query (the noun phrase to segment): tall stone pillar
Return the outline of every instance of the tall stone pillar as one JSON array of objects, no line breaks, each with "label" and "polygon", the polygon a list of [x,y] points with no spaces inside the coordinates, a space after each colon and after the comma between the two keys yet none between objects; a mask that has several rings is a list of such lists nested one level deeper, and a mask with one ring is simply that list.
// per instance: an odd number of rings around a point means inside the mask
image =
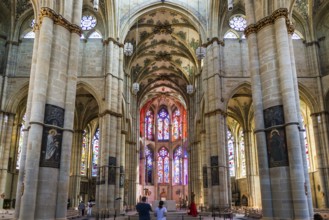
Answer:
[{"label": "tall stone pillar", "polygon": [[120,53],[121,45],[110,37],[105,43],[106,49],[105,85],[104,102],[104,107],[101,111],[100,118],[100,130],[101,136],[100,147],[101,151],[100,156],[100,177],[98,197],[96,199],[99,212],[105,212],[106,215],[115,213],[115,203],[120,199],[120,167],[122,163],[121,150],[123,146],[121,137],[122,117],[122,106],[121,99],[123,79],[119,66],[122,53]]},{"label": "tall stone pillar", "polygon": [[246,162],[246,174],[248,186],[248,190],[249,198],[248,205],[252,207],[261,207],[261,203],[258,191],[259,190],[259,186],[258,181],[259,183],[259,177],[257,171],[257,166],[256,168],[257,162],[256,158],[257,154],[256,148],[257,147],[252,144],[252,132],[249,130],[245,130],[244,133],[245,146]]},{"label": "tall stone pillar", "polygon": [[220,80],[221,65],[220,57],[221,53],[220,46],[222,43],[217,39],[213,39],[208,43],[207,52],[205,63],[206,68],[204,68],[203,73],[204,86],[203,86],[205,93],[205,119],[206,141],[205,146],[209,149],[206,158],[210,179],[208,186],[209,188],[208,200],[211,207],[219,208],[228,207],[230,206],[229,191],[228,186],[229,182],[228,175],[227,152],[226,141],[226,114],[224,110],[224,106],[221,95],[217,89],[221,87]]},{"label": "tall stone pillar", "polygon": [[263,215],[265,219],[310,219],[312,215],[312,207],[310,207],[307,191],[309,181],[304,169],[303,149],[299,129],[300,122],[298,117],[300,110],[298,104],[298,88],[296,92],[297,79],[293,71],[294,59],[291,55],[292,51],[289,44],[290,35],[292,31],[286,8],[279,8],[270,15],[258,21],[255,20],[254,1],[248,0],[246,4],[247,17],[249,25],[245,32],[248,39],[249,53],[249,60],[252,77],[253,94],[255,113],[255,129],[257,141],[262,198]]},{"label": "tall stone pillar", "polygon": [[40,29],[35,40],[37,41],[34,47],[31,74],[27,113],[29,130],[26,143],[27,149],[24,169],[22,173],[23,177],[18,179],[23,182],[18,184],[21,197],[19,207],[19,214],[18,219],[66,219],[66,210],[68,191],[68,182],[72,137],[73,119],[75,102],[77,63],[79,39],[81,31],[79,26],[80,22],[82,7],[82,2],[78,1],[66,8],[66,15],[72,13],[69,17],[70,21],[66,19],[53,10],[45,7],[40,8],[38,20],[36,27]]},{"label": "tall stone pillar", "polygon": [[9,187],[6,187],[6,182],[9,170],[8,169],[8,163],[10,152],[10,148],[12,139],[14,120],[14,115],[12,114],[8,114],[3,112],[1,113],[0,114],[0,131],[1,129],[0,138],[0,190],[0,195],[5,197],[1,198],[0,199],[0,210],[1,208],[2,210],[3,206],[4,199],[9,198],[10,198],[10,193],[5,189],[9,189]]},{"label": "tall stone pillar", "polygon": [[69,190],[69,196],[70,202],[72,207],[78,207],[79,203],[80,184],[81,180],[80,174],[81,164],[81,145],[83,137],[83,130],[75,130],[73,135],[72,152],[71,160],[70,173],[70,178],[69,185],[70,183]]}]

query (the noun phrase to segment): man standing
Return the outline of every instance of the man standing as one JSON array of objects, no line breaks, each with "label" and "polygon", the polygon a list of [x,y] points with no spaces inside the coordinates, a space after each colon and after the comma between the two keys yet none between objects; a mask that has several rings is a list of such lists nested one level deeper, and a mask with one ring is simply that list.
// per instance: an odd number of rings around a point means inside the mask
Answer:
[{"label": "man standing", "polygon": [[144,197],[146,196],[142,197],[142,201],[136,205],[136,209],[139,214],[139,220],[148,220],[152,219],[150,217],[150,211],[152,211],[152,209],[150,205],[151,204],[146,203],[146,197]]}]

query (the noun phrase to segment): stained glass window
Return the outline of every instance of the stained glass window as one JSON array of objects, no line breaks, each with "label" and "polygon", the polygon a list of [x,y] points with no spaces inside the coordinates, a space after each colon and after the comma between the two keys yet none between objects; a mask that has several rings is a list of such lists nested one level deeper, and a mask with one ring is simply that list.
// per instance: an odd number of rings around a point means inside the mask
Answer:
[{"label": "stained glass window", "polygon": [[186,150],[185,150],[180,146],[174,150],[173,157],[173,184],[180,185],[185,184],[183,185],[187,184],[187,155]]},{"label": "stained glass window", "polygon": [[81,22],[81,26],[82,30],[90,30],[94,28],[96,26],[97,22],[96,18],[94,16],[90,15],[84,15],[83,17],[82,15]]},{"label": "stained glass window", "polygon": [[224,39],[237,39],[238,37],[236,34],[231,31],[229,31],[224,35]]},{"label": "stained glass window", "polygon": [[229,20],[229,24],[231,28],[237,31],[244,31],[247,26],[247,22],[243,15],[236,15],[230,18],[232,19]]},{"label": "stained glass window", "polygon": [[152,148],[148,146],[146,146],[145,149],[145,180],[146,184],[150,183],[151,185],[153,182],[153,157],[154,157]]},{"label": "stained glass window", "polygon": [[301,38],[299,34],[295,32],[294,32],[292,36],[292,39],[295,40],[300,40]]},{"label": "stained glass window", "polygon": [[93,148],[91,149],[93,150],[92,155],[92,175],[93,177],[97,176],[98,164],[99,147],[99,129],[98,127],[94,135],[92,143]]},{"label": "stained glass window", "polygon": [[227,131],[228,148],[228,156],[229,168],[230,176],[235,176],[235,171],[234,154],[234,139],[232,134],[230,130]]},{"label": "stained glass window", "polygon": [[161,108],[159,112],[157,117],[158,123],[158,140],[163,141],[169,140],[169,116],[168,112],[165,108]]},{"label": "stained glass window", "polygon": [[35,38],[35,33],[32,31],[28,32],[27,34],[25,34],[23,38],[27,39],[31,39]]},{"label": "stained glass window", "polygon": [[92,33],[89,37],[89,39],[101,39],[102,37],[102,35],[98,32],[96,31]]},{"label": "stained glass window", "polygon": [[245,151],[244,138],[244,134],[242,130],[239,133],[240,138],[239,143],[239,147],[240,153],[239,151],[240,157],[240,177],[245,177],[246,175],[246,168]]},{"label": "stained glass window", "polygon": [[305,148],[306,157],[308,169],[310,169],[310,161],[309,152],[309,148],[307,136],[306,126],[304,122],[304,118],[302,116],[302,121],[304,125],[304,131],[303,133]]},{"label": "stained glass window", "polygon": [[164,147],[161,147],[158,153],[158,183],[169,183],[169,154],[168,150]]},{"label": "stained glass window", "polygon": [[145,135],[147,140],[154,140],[153,130],[154,120],[154,115],[152,110],[148,110],[146,114],[145,121]]},{"label": "stained glass window", "polygon": [[31,24],[30,22],[30,27],[33,28],[35,24],[35,19],[32,19]]},{"label": "stained glass window", "polygon": [[83,133],[82,142],[82,146],[81,161],[80,174],[85,176],[86,174],[87,176],[87,167],[88,145],[88,130],[84,130]]},{"label": "stained glass window", "polygon": [[182,134],[181,129],[182,129],[181,122],[181,114],[179,110],[178,109],[174,111],[173,115],[172,126],[172,130],[173,140],[177,140],[177,139],[181,138]]},{"label": "stained glass window", "polygon": [[23,146],[23,141],[25,125],[26,115],[25,113],[24,116],[23,115],[20,131],[19,141],[18,145],[16,161],[16,169],[19,170],[20,166],[21,155],[21,151]]}]

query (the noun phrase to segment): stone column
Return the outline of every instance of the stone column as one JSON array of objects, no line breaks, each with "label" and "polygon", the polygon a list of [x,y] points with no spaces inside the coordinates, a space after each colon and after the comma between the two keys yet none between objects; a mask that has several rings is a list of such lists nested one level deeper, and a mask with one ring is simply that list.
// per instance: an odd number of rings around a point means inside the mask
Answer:
[{"label": "stone column", "polygon": [[[26,162],[27,150],[27,142],[29,131],[29,126],[28,128],[31,113],[32,97],[32,95],[28,95],[26,111],[25,129],[24,132],[23,143],[21,152],[20,169],[19,176],[18,176],[16,193],[15,212],[15,218],[18,219],[19,217],[21,202],[21,198],[23,194],[24,190],[25,167]],[[39,31],[37,28],[35,31],[35,37],[33,47],[33,51],[31,68],[28,94],[32,94],[34,86],[35,78],[36,61],[38,56],[37,52],[39,43]]]},{"label": "stone column", "polygon": [[[11,196],[9,191],[10,187],[6,187],[7,183],[8,172],[10,172],[10,170],[8,170],[8,162],[10,154],[10,150],[12,139],[13,130],[14,122],[14,116],[15,115],[2,112],[0,114],[0,131],[1,129],[0,138],[0,191],[0,195],[5,194],[5,198],[0,198],[0,211],[3,207],[3,205],[4,199],[11,199],[10,196]],[[12,159],[15,161],[15,158]]]},{"label": "stone column", "polygon": [[100,141],[101,151],[100,166],[105,175],[104,181],[101,181],[99,188],[99,198],[96,198],[100,211],[104,210],[106,214],[115,214],[115,199],[119,198],[120,194],[119,178],[120,176],[121,153],[122,143],[121,135],[122,111],[121,99],[123,79],[121,75],[119,65],[122,54],[120,52],[120,44],[111,38],[104,42],[106,47],[105,54],[106,58],[105,71],[106,73],[105,78],[104,109],[101,110],[100,118],[101,124],[100,130],[101,134],[101,143]]},{"label": "stone column", "polygon": [[[68,188],[68,183],[70,155],[71,150],[73,114],[75,99],[75,87],[76,81],[78,49],[80,29],[76,23],[81,14],[76,13],[72,23],[49,8],[41,8],[37,26],[40,30],[36,49],[33,53],[37,53],[35,66],[32,65],[33,74],[30,82],[29,99],[31,104],[29,109],[30,113],[28,121],[30,128],[27,139],[27,147],[24,183],[24,191],[21,199],[19,219],[66,219],[66,207]],[[78,2],[71,6],[80,12],[82,8],[82,2]],[[67,8],[66,13],[72,12],[71,8]],[[60,51],[53,48],[62,48]]]},{"label": "stone column", "polygon": [[321,116],[317,114],[313,114],[311,115],[313,123],[314,139],[317,155],[317,169],[319,173],[319,178],[320,194],[316,199],[319,201],[318,208],[324,208],[328,207],[326,206],[328,198],[326,195],[328,195],[327,191],[329,182],[328,181],[328,170],[326,167],[327,161],[326,157],[328,155],[324,154],[326,146],[323,142],[323,138],[321,130]]},{"label": "stone column", "polygon": [[219,207],[221,208],[230,206],[229,201],[230,201],[229,197],[228,180],[227,152],[226,139],[226,115],[220,93],[216,92],[221,86],[220,81],[220,73],[221,69],[220,52],[221,54],[220,46],[222,43],[217,39],[213,39],[208,43],[206,59],[205,60],[205,68],[203,70],[205,96],[205,118],[206,140],[205,146],[209,149],[207,154],[208,158],[206,158],[210,179],[208,186],[209,188],[208,200],[210,205],[215,208]]},{"label": "stone column", "polygon": [[[76,130],[73,135],[72,152],[71,161],[70,174],[70,178],[69,185],[70,183],[69,190],[69,196],[70,202],[72,207],[78,207],[79,203],[79,199],[78,198],[80,191],[80,184],[81,178],[80,174],[81,164],[81,145],[83,137],[83,131],[81,130]],[[89,144],[88,149],[90,146]],[[92,141],[92,136],[91,139]]]},{"label": "stone column", "polygon": [[[263,219],[273,219],[273,211],[271,187],[271,182],[269,174],[268,162],[266,144],[266,136],[264,130],[264,122],[262,92],[262,88],[261,84],[259,54],[258,49],[257,36],[256,31],[251,31],[247,36],[249,56],[249,66],[251,75],[252,93],[254,110],[255,126],[255,133],[257,145],[258,158],[260,178],[261,195],[262,205]],[[254,0],[247,0],[245,3],[247,19],[247,24],[253,24],[256,22],[254,8]],[[256,30],[256,26],[250,26],[250,30]]]},{"label": "stone column", "polygon": [[258,198],[259,193],[257,192],[259,188],[257,188],[258,186],[259,179],[258,177],[256,164],[257,164],[256,158],[257,154],[256,150],[256,146],[253,145],[252,140],[252,132],[249,130],[244,130],[245,147],[246,161],[246,175],[248,184],[248,188],[249,200],[248,205],[254,207],[261,207],[261,204],[259,196]]},{"label": "stone column", "polygon": [[289,40],[286,23],[286,18],[281,16],[276,19],[274,24],[278,57],[279,68],[280,86],[282,97],[285,121],[286,124],[285,129],[287,137],[287,144],[289,160],[290,181],[293,201],[300,201],[298,202],[293,202],[294,208],[293,218],[304,219],[312,218],[312,214],[313,210],[309,210],[309,207],[307,199],[307,193],[305,189],[309,181],[304,172],[304,164],[303,155],[305,151],[300,150],[305,148],[301,144],[301,139],[298,126],[299,126],[299,118],[297,117],[300,113],[299,106],[296,105],[296,101],[299,97],[294,87],[294,81],[291,63],[293,61],[290,55]]},{"label": "stone column", "polygon": [[[288,32],[292,32],[288,17],[288,10],[282,8],[275,11],[269,16],[255,23],[254,1],[246,1],[247,16],[249,25],[246,30],[246,34],[248,38],[250,66],[252,74],[253,97],[255,102],[255,123],[256,132],[261,134],[265,130],[265,136],[257,137],[257,141],[261,179],[263,215],[266,219],[278,218],[293,219],[309,219],[312,215],[312,211],[307,194],[308,177],[306,177],[303,155],[301,139],[299,129],[299,120],[298,116],[300,112],[297,99],[299,98],[298,92],[296,75],[294,73],[294,59],[291,55]],[[259,112],[260,117],[256,116]],[[263,148],[267,145],[267,149]]]}]

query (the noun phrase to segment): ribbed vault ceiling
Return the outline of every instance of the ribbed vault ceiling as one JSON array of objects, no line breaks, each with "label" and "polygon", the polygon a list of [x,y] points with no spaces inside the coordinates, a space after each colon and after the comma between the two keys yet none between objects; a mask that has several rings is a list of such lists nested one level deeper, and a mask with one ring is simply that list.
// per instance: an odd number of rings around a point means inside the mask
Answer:
[{"label": "ribbed vault ceiling", "polygon": [[141,16],[132,26],[124,42],[131,42],[134,46],[134,54],[130,57],[126,57],[126,69],[130,74],[133,81],[140,83],[140,89],[139,96],[148,99],[146,101],[160,95],[166,94],[177,100],[184,100],[183,96],[186,95],[186,86],[193,83],[195,73],[198,71],[199,62],[196,58],[195,51],[199,44],[199,40],[198,27],[192,24],[190,19],[186,16],[167,8],[160,8]]}]

